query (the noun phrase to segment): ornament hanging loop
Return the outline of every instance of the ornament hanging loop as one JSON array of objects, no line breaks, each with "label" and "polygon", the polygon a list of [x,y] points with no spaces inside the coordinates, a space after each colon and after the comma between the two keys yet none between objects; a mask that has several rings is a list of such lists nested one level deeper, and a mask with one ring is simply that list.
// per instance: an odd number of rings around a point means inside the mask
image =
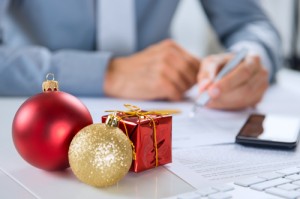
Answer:
[{"label": "ornament hanging loop", "polygon": [[46,75],[46,79],[43,83],[42,86],[43,92],[52,91],[57,91],[59,90],[59,86],[58,81],[55,81],[55,77],[53,73],[49,73]]},{"label": "ornament hanging loop", "polygon": [[119,118],[117,117],[117,113],[115,112],[112,114],[108,115],[108,116],[105,123],[106,123],[107,126],[114,127],[118,127],[119,122]]},{"label": "ornament hanging loop", "polygon": [[[46,80],[50,81],[54,81],[55,79],[54,74],[52,73],[48,73],[46,76]],[[51,79],[49,78],[52,77]]]}]

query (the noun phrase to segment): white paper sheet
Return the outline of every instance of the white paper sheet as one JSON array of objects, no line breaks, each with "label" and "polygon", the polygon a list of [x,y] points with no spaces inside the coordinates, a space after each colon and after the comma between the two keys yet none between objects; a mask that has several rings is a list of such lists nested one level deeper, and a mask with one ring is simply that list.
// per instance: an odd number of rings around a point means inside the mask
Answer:
[{"label": "white paper sheet", "polygon": [[232,182],[238,179],[251,176],[255,176],[259,174],[293,166],[300,165],[300,153],[296,151],[289,151],[246,147],[234,144],[228,144],[226,145],[218,145],[175,150],[173,150],[173,163],[166,166],[169,170],[183,179],[194,187],[197,188],[214,184]]},{"label": "white paper sheet", "polygon": [[193,118],[187,116],[180,119],[173,123],[173,148],[176,149],[180,148],[193,147],[203,145],[217,144],[224,143],[233,143],[236,135],[241,127],[245,122],[248,116],[253,110],[247,110],[236,112],[210,110],[203,108],[198,110],[197,114]]}]

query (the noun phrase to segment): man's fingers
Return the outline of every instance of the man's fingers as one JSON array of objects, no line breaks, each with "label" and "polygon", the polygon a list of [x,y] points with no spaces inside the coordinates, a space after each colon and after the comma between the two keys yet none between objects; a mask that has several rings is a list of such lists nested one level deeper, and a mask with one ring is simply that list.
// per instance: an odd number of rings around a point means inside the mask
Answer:
[{"label": "man's fingers", "polygon": [[177,56],[177,58],[176,60],[175,58],[173,63],[176,63],[177,60],[178,62],[179,63],[174,65],[178,67],[176,68],[181,71],[181,72],[191,84],[194,84],[196,80],[196,74],[198,73],[200,66],[200,61],[195,57],[189,53],[181,47],[171,40],[165,40],[165,42],[170,50],[174,50],[174,52]]},{"label": "man's fingers", "polygon": [[175,68],[171,66],[171,63],[164,62],[159,65],[158,65],[160,72],[161,70],[160,78],[166,79],[167,80],[175,86],[180,92],[184,92],[185,91],[190,87],[190,83],[186,79],[183,74],[182,74]]},{"label": "man's fingers", "polygon": [[264,69],[260,71],[262,72],[257,73],[247,82],[239,87],[232,90],[226,93],[224,93],[220,94],[220,96],[214,99],[212,98],[207,105],[207,107],[217,109],[227,109],[232,110],[244,108],[248,106],[254,106],[260,101],[263,96],[264,93],[268,86],[268,72]]},{"label": "man's fingers", "polygon": [[164,50],[168,51],[169,48],[177,50],[180,55],[188,64],[191,68],[190,69],[195,73],[197,73],[199,70],[200,65],[200,61],[195,57],[189,53],[177,44],[177,43],[170,39],[167,39],[161,42],[161,44],[165,46],[166,50],[165,48]]},{"label": "man's fingers", "polygon": [[205,91],[212,83],[212,80],[207,78],[203,79],[202,79],[198,85],[199,87],[199,92],[201,93]]},{"label": "man's fingers", "polygon": [[197,77],[198,79],[199,88],[200,92],[202,92],[208,88],[208,87],[212,82],[216,75],[219,71],[231,57],[233,55],[228,54],[222,55],[212,55],[202,60],[201,67],[200,65],[200,70]]},{"label": "man's fingers", "polygon": [[157,92],[158,92],[160,96],[159,98],[164,99],[170,100],[173,101],[178,101],[182,99],[182,91],[179,90],[172,82],[167,80],[168,79],[164,79],[163,81],[162,79],[160,84],[156,86],[156,90],[157,88],[161,88],[156,91]]},{"label": "man's fingers", "polygon": [[253,56],[247,56],[247,58],[228,74],[226,75],[219,81],[214,84],[211,89],[217,88],[221,91],[219,92],[225,93],[238,87],[248,81],[254,75],[262,69],[259,59]]},{"label": "man's fingers", "polygon": [[186,61],[178,51],[175,50],[172,52],[173,56],[168,60],[172,67],[173,65],[173,70],[177,71],[182,77],[184,79],[188,86],[187,88],[189,88],[196,83],[196,75],[195,71],[191,65]]},{"label": "man's fingers", "polygon": [[[189,88],[196,83],[196,75],[198,71],[200,65],[198,60],[184,50],[175,43],[174,41],[170,40],[165,40],[156,46],[157,51],[161,56],[161,62],[166,63],[172,67],[167,71],[162,71],[166,73],[166,77],[173,81],[177,81],[177,84],[182,91],[186,91]],[[174,77],[174,72],[178,73]],[[178,85],[179,83],[184,85]]]},{"label": "man's fingers", "polygon": [[254,106],[262,100],[263,95],[269,86],[269,76],[268,71],[264,68],[262,68],[261,72],[257,73],[254,78],[253,78],[247,83],[248,85],[249,92],[254,93],[252,100],[249,104],[249,106]]},{"label": "man's fingers", "polygon": [[183,57],[190,67],[188,68],[194,73],[194,77],[199,71],[200,65],[200,63],[199,59],[198,59],[190,54],[178,45],[176,45],[176,49],[183,55]]}]

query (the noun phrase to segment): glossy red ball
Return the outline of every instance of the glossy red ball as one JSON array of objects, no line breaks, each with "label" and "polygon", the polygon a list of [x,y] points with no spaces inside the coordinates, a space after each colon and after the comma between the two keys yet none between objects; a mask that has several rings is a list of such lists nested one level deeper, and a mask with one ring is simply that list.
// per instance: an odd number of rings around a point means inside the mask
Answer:
[{"label": "glossy red ball", "polygon": [[68,150],[72,139],[76,134],[80,130],[86,126],[92,124],[92,118],[88,110],[80,100],[70,94],[58,91],[53,92],[46,92],[38,94],[30,98],[23,103],[17,112],[13,120],[12,133],[14,144],[21,157],[35,167],[46,170],[62,170],[69,167],[68,156]]}]

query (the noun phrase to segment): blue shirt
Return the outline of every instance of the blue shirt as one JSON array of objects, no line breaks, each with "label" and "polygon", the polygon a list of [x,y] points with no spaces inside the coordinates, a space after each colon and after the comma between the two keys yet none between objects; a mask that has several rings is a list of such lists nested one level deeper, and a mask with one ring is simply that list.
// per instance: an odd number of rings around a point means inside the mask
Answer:
[{"label": "blue shirt", "polygon": [[[87,0],[3,0],[0,3],[0,82],[0,95],[31,95],[41,91],[41,85],[47,73],[52,72],[60,83],[61,90],[77,95],[94,96],[103,96],[103,80],[108,63],[115,52],[105,52],[96,47],[96,35],[102,30],[96,29],[97,11],[95,1]],[[281,51],[279,35],[262,10],[257,0],[232,0],[228,1],[222,0],[201,0],[202,5],[222,44],[228,49],[234,50],[245,46],[253,51],[258,51],[264,56],[271,73],[270,79],[274,78],[274,73],[281,64]],[[169,37],[170,24],[178,4],[179,0],[136,0],[135,6],[136,14],[137,52],[149,46]]]}]

